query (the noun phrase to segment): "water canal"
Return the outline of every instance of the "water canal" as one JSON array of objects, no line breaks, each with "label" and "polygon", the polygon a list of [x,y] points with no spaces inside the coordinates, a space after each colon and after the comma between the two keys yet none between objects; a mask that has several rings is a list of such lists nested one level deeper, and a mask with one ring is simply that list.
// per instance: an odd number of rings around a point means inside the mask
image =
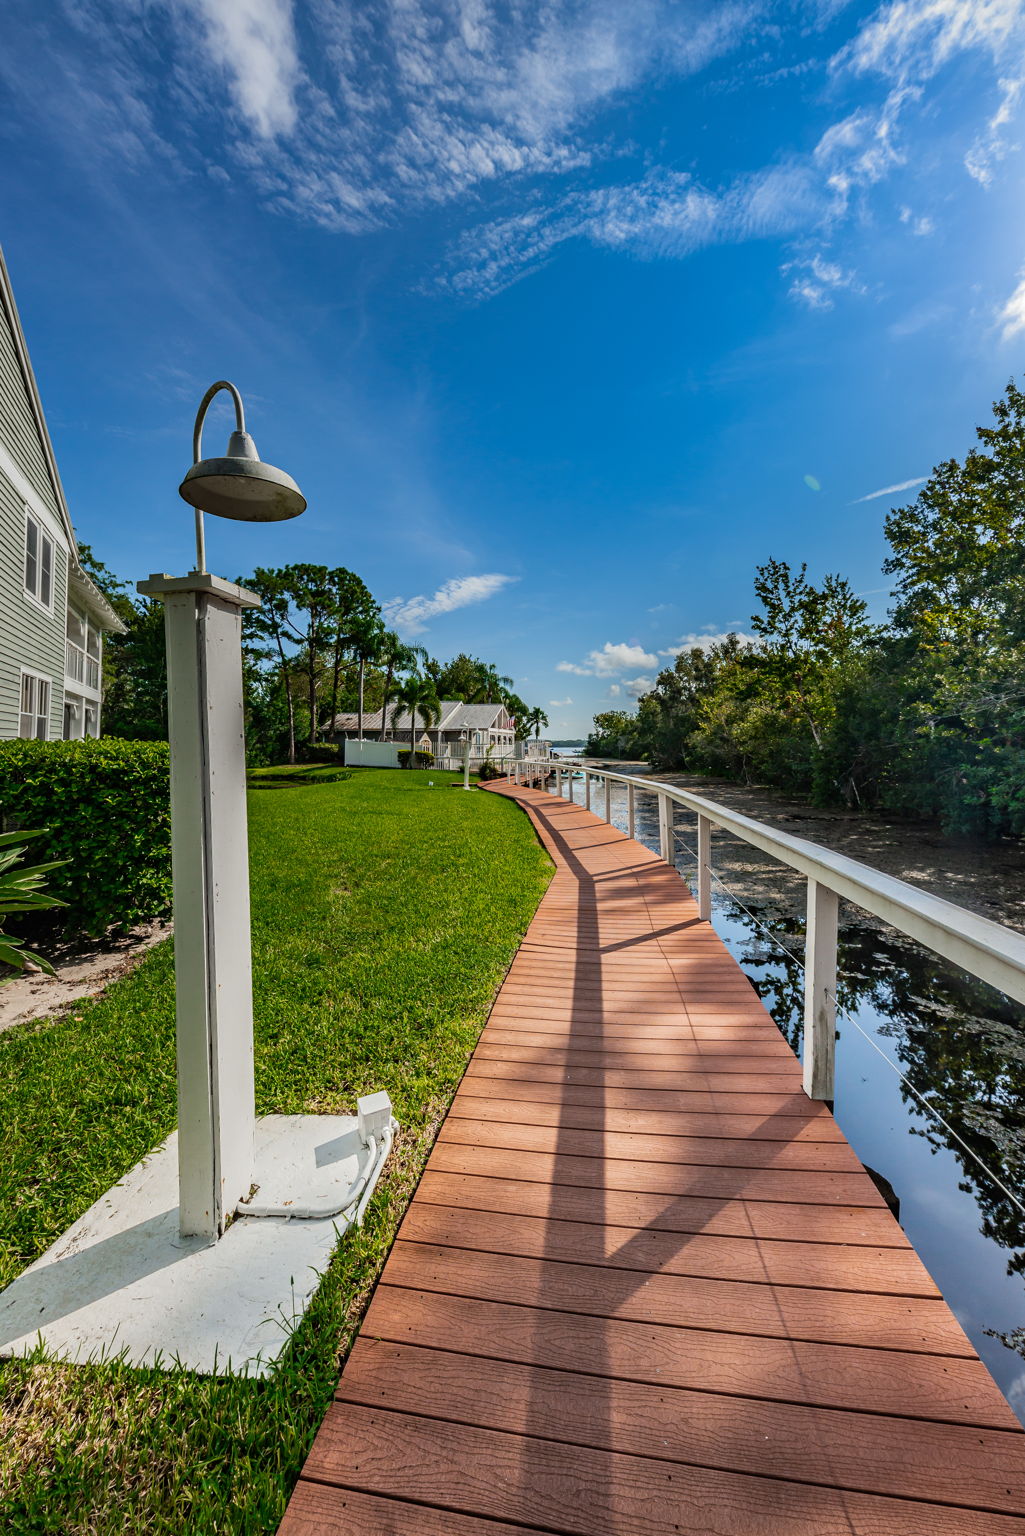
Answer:
[{"label": "water canal", "polygon": [[[1025,1202],[1025,1009],[847,904],[842,903],[839,951],[836,1116],[851,1144],[866,1165],[889,1182],[899,1201],[899,1219],[979,1353],[1025,1424],[1025,1216],[1013,1198]],[[713,832],[713,923],[793,1048],[801,1055],[803,1011],[804,879],[722,831]],[[679,869],[694,884],[695,818],[675,808]],[[655,796],[637,794],[636,837],[652,850],[659,847]],[[626,789],[613,785],[612,821],[626,830]],[[577,780],[573,798],[582,803],[582,783]]]}]

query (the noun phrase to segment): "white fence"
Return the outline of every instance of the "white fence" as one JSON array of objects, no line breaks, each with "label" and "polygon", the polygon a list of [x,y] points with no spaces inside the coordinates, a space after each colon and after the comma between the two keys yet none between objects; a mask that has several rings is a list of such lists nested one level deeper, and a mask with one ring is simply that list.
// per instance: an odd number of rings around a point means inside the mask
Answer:
[{"label": "white fence", "polygon": [[[676,867],[675,806],[680,806],[697,817],[697,901],[701,919],[711,918],[712,829],[723,829],[807,877],[803,1085],[810,1098],[830,1100],[834,1098],[838,900],[845,899],[1017,1001],[1025,1004],[1025,936],[847,857],[761,823],[703,797],[651,779],[596,769],[567,768],[556,762],[548,766],[554,778],[553,793],[573,798],[573,778],[583,778],[583,804],[611,821],[611,785],[625,785],[627,834],[634,837],[638,793],[657,797],[661,858]],[[601,791],[600,806],[592,804],[594,783]]]}]

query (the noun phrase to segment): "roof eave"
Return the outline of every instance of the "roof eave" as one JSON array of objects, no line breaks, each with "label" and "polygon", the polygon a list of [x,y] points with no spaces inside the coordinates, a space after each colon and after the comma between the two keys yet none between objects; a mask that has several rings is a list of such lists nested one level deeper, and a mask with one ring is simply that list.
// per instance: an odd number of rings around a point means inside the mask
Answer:
[{"label": "roof eave", "polygon": [[58,507],[73,559],[77,562],[77,542],[46,421],[38,388],[3,252],[0,245],[0,296],[9,315],[16,350],[23,375]]},{"label": "roof eave", "polygon": [[127,627],[117,614],[105,596],[95,583],[77,563],[70,563],[69,568],[69,587],[73,587],[76,596],[83,604],[100,622],[105,631],[121,634],[125,633]]}]

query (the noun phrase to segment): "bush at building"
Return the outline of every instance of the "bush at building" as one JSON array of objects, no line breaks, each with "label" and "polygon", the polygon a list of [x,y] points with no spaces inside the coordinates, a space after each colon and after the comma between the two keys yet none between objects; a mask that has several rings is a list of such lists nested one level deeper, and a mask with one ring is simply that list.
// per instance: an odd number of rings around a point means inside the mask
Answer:
[{"label": "bush at building", "polygon": [[103,740],[49,741],[24,740],[0,741],[0,831],[38,827],[42,833],[33,843],[33,857],[40,862],[68,861],[50,875],[48,891],[68,904],[57,913],[64,930],[98,937],[112,927],[124,928],[171,911],[169,756],[166,742]]}]

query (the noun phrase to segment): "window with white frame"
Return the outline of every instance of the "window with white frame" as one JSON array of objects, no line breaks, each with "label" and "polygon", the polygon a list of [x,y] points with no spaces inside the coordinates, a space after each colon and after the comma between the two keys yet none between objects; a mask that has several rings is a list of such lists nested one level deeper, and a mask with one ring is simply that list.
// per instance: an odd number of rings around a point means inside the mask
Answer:
[{"label": "window with white frame", "polygon": [[21,697],[19,723],[19,737],[24,738],[48,739],[48,734],[51,684],[49,679],[36,674],[23,671],[21,675]]},{"label": "window with white frame", "polygon": [[54,594],[54,541],[46,532],[42,525],[30,512],[26,512],[25,566],[24,584],[26,592],[47,609],[52,609]]}]

